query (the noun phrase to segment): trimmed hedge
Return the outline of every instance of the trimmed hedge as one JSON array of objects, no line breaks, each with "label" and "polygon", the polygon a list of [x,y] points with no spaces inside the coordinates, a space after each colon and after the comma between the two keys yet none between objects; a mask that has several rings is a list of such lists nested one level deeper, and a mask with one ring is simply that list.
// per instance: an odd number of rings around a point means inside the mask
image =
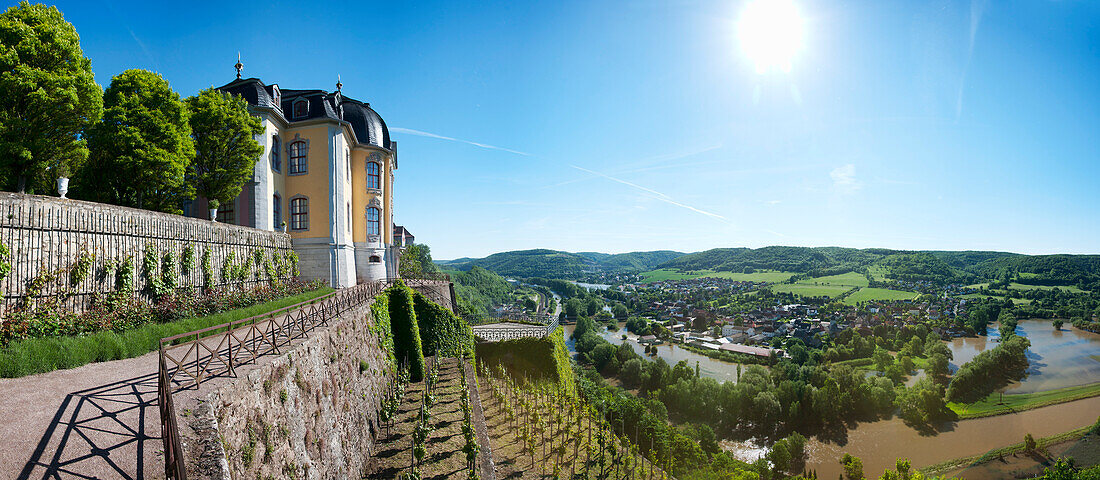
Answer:
[{"label": "trimmed hedge", "polygon": [[373,315],[374,321],[370,328],[373,333],[379,338],[379,346],[385,353],[389,364],[396,367],[396,359],[394,351],[394,345],[393,336],[389,312],[388,294],[384,292],[377,295],[371,305],[371,311]]},{"label": "trimmed hedge", "polygon": [[438,355],[449,356],[473,356],[474,339],[471,327],[462,319],[457,316],[448,309],[433,302],[418,292],[414,296],[414,305],[424,356]]},{"label": "trimmed hedge", "polygon": [[407,366],[411,382],[418,382],[423,379],[424,371],[424,360],[420,334],[413,299],[415,293],[400,280],[395,285],[387,289],[388,297],[388,311],[393,335],[394,353],[399,364],[403,363]]},{"label": "trimmed hedge", "polygon": [[512,378],[523,378],[530,382],[546,380],[556,383],[561,386],[571,395],[575,393],[576,389],[572,367],[564,340],[563,330],[560,326],[547,337],[538,338],[530,337],[512,340],[493,342],[484,342],[476,344],[476,357],[491,367],[497,364],[503,365]]}]

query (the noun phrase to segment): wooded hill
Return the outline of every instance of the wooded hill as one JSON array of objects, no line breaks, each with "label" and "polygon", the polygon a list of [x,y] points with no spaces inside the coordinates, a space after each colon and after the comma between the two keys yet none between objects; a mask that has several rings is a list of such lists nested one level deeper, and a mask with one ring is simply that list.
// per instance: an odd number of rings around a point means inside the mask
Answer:
[{"label": "wooded hill", "polygon": [[798,247],[773,246],[755,249],[745,248],[720,248],[689,254],[670,251],[636,252],[620,254],[606,254],[590,252],[574,253],[543,249],[497,253],[481,259],[465,258],[437,263],[449,269],[467,270],[476,265],[506,276],[578,279],[593,273],[638,273],[659,268],[687,271],[716,271],[741,272],[764,269],[799,273],[811,276],[833,275],[852,271],[866,273],[871,269],[883,272],[886,279],[907,282],[928,282],[938,284],[967,284],[991,281],[1009,281],[1028,285],[1075,286],[1087,290],[1100,290],[1100,255],[1029,255],[1001,252],[979,251],[905,251],[875,248],[861,249],[838,247]]},{"label": "wooded hill", "polygon": [[504,276],[527,277],[539,277],[565,279],[577,279],[591,273],[635,273],[655,268],[659,265],[683,255],[681,252],[668,251],[636,252],[617,254],[609,254],[593,252],[574,253],[544,249],[503,252],[479,259],[465,258],[435,262],[444,269],[467,270],[476,265]]}]

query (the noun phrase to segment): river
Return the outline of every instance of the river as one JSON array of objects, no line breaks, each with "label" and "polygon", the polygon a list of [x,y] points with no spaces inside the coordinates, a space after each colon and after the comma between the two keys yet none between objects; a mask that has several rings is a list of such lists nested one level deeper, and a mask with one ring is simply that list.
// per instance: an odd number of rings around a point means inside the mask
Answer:
[{"label": "river", "polygon": [[[810,458],[806,468],[816,469],[820,478],[833,478],[842,472],[838,460],[845,452],[862,458],[868,478],[877,478],[885,468],[892,467],[898,457],[910,458],[914,466],[921,467],[960,457],[975,455],[1020,442],[1027,433],[1040,437],[1064,432],[1095,422],[1100,411],[1100,396],[1087,399],[1006,415],[943,423],[935,435],[923,434],[906,425],[898,418],[859,425],[848,433],[847,442],[844,446],[812,440],[808,447]],[[1030,365],[1026,379],[1006,387],[1005,394],[1029,393],[1100,382],[1100,352],[1100,335],[1070,327],[1055,331],[1049,320],[1029,319],[1018,322],[1017,333],[1032,341],[1028,353]],[[980,352],[998,345],[999,334],[995,325],[990,327],[988,337],[954,339],[947,343],[953,353],[952,370],[974,358]]]},{"label": "river", "polygon": [[[1007,387],[1003,393],[1010,394],[1031,393],[1098,382],[1100,378],[1100,334],[1089,332],[1066,326],[1061,330],[1055,330],[1050,320],[1042,319],[1030,319],[1018,321],[1017,334],[1028,338],[1031,343],[1028,353],[1029,365],[1026,378]],[[988,328],[988,336],[969,338],[957,338],[948,343],[953,353],[952,370],[974,358],[980,351],[997,346],[1000,337],[996,324]]]},{"label": "river", "polygon": [[[688,350],[673,344],[666,343],[657,346],[658,351],[657,356],[664,359],[671,367],[683,359],[693,368],[698,364],[701,377],[713,378],[721,382],[731,381],[736,383],[738,376],[738,364],[717,360]],[[600,335],[616,346],[624,343],[622,335],[627,335],[626,343],[638,354],[652,361],[655,357],[644,354],[644,348],[638,341],[638,336],[628,332],[624,327],[625,323],[620,323],[620,330],[613,332],[605,330]],[[567,345],[571,352],[576,353],[574,343],[570,338],[575,327],[574,325],[564,325],[564,332]],[[743,365],[742,370],[748,367]]]}]

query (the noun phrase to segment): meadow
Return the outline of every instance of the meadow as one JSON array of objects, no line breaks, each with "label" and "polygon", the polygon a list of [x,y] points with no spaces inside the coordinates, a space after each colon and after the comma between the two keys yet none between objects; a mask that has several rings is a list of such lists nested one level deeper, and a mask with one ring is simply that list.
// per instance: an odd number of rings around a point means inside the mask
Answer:
[{"label": "meadow", "polygon": [[786,281],[795,273],[763,270],[751,273],[705,270],[681,271],[674,269],[659,269],[642,273],[642,283],[650,283],[669,280],[683,280],[707,277],[729,279],[737,281],[743,281],[777,283]]},{"label": "meadow", "polygon": [[823,297],[834,298],[854,288],[849,286],[833,285],[811,285],[796,283],[794,284],[782,284],[771,287],[774,292],[790,293],[801,296],[810,297]]},{"label": "meadow", "polygon": [[843,299],[843,303],[850,305],[855,305],[860,302],[871,301],[885,301],[915,299],[920,295],[915,292],[904,291],[870,287],[864,287]]},{"label": "meadow", "polygon": [[825,285],[838,286],[855,287],[867,287],[870,283],[864,274],[855,272],[849,272],[842,274],[811,278],[800,280],[795,283],[805,285]]}]

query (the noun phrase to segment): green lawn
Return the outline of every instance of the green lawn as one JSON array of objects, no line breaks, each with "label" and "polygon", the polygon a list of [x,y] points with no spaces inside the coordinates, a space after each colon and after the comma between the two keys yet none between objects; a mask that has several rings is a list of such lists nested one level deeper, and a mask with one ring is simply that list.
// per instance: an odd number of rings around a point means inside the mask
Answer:
[{"label": "green lawn", "polygon": [[[1071,293],[1089,293],[1074,286],[1057,286],[1059,287],[1040,285],[1032,285],[1016,283],[1010,283],[1007,288],[1009,289],[1025,291],[1030,290],[1051,290],[1054,288],[1058,288],[1063,291],[1067,291]],[[990,283],[979,283],[977,284],[968,285],[967,288],[977,289],[982,288],[988,289]],[[993,293],[998,292],[994,290]]]},{"label": "green lawn", "polygon": [[820,277],[806,279],[798,281],[797,284],[812,285],[822,285],[845,286],[849,289],[852,287],[867,287],[869,283],[865,275],[855,272],[848,272],[843,274]]},{"label": "green lawn", "polygon": [[313,299],[332,292],[332,288],[324,287],[319,289],[252,306],[203,317],[189,318],[164,324],[150,324],[120,333],[103,331],[84,336],[48,337],[14,341],[0,349],[0,377],[12,378],[51,371],[57,369],[68,369],[91,363],[123,359],[136,357],[157,349],[161,338],[251,317]]},{"label": "green lawn", "polygon": [[834,298],[846,292],[852,288],[848,286],[826,285],[809,285],[797,283],[795,284],[785,284],[775,285],[771,287],[774,292],[781,292],[792,293],[796,295],[811,297],[825,297]]},{"label": "green lawn", "polygon": [[859,302],[868,301],[885,301],[914,299],[918,297],[920,293],[887,289],[882,288],[864,287],[843,299],[843,303],[850,305],[855,305]]},{"label": "green lawn", "polygon": [[788,280],[795,273],[772,271],[757,271],[753,273],[743,273],[723,271],[718,272],[711,270],[680,271],[673,269],[659,269],[642,273],[642,283],[649,283],[668,280],[681,280],[708,277],[713,278],[721,278],[744,281],[776,283]]},{"label": "green lawn", "polygon": [[[929,477],[945,474],[954,470],[975,466],[1021,452],[1026,451],[1026,446],[1022,442],[1002,448],[991,450],[983,454],[949,460],[918,469],[919,471]],[[1050,446],[1069,441],[1073,441],[1090,434],[1095,425],[1088,425],[1066,432],[1036,439],[1037,446],[1040,451]]]},{"label": "green lawn", "polygon": [[1021,411],[1100,395],[1100,382],[1086,385],[1059,389],[1028,394],[1015,394],[1002,396],[996,393],[992,394],[984,400],[971,404],[948,403],[948,407],[954,411],[961,419],[974,418],[1013,413]]}]

